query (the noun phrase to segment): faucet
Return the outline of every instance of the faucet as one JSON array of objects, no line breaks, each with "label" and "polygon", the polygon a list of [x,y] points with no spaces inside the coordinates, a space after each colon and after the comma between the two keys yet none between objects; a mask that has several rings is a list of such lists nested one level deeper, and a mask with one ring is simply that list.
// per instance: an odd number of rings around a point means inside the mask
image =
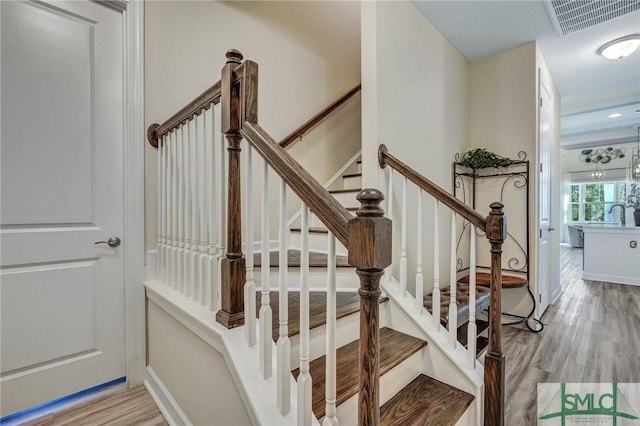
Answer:
[{"label": "faucet", "polygon": [[621,207],[621,216],[620,214],[621,220],[621,225],[624,227],[626,224],[626,210],[625,205],[620,203],[615,203],[617,204],[613,204],[609,210],[609,213],[612,213],[614,207]]}]

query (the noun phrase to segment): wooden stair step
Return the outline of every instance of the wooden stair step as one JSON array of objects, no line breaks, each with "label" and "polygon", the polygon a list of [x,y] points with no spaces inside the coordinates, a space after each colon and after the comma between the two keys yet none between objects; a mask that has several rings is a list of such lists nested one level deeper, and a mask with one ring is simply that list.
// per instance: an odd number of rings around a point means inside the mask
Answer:
[{"label": "wooden stair step", "polygon": [[346,174],[341,177],[345,178],[360,177],[362,176],[362,173],[352,173],[350,174]]},{"label": "wooden stair step", "polygon": [[362,188],[356,188],[352,189],[339,189],[333,190],[327,191],[332,194],[345,193],[358,193],[362,191]]},{"label": "wooden stair step", "polygon": [[[459,326],[467,322],[469,318],[469,311],[468,307],[469,295],[469,284],[460,283],[456,287],[456,300],[458,320],[457,324]],[[448,320],[450,297],[450,287],[440,289],[440,310],[441,324],[446,326]],[[484,287],[476,286],[476,313],[481,312],[489,306],[490,296],[490,289]],[[424,296],[424,305],[427,310],[432,313],[433,298],[432,293]]]},{"label": "wooden stair step", "polygon": [[449,426],[455,425],[474,399],[473,395],[422,374],[420,374],[411,382],[381,407],[380,417],[380,424],[385,426],[408,425],[426,425]]},{"label": "wooden stair step", "polygon": [[[428,343],[422,340],[385,327],[380,330],[380,376],[384,374],[413,354],[423,348]],[[360,367],[359,352],[359,339],[337,349],[337,366],[336,405],[340,405],[358,392]],[[312,379],[312,409],[318,419],[322,418],[325,414],[325,355],[310,363],[310,372]],[[296,380],[299,374],[299,369],[295,369],[292,372]]]},{"label": "wooden stair step", "polygon": [[[327,254],[314,252],[309,252],[309,267],[327,267]],[[296,249],[290,249],[287,251],[288,265],[290,267],[300,267],[301,261],[301,251]],[[336,267],[351,267],[347,260],[347,256],[336,255]],[[270,253],[270,267],[279,267],[279,251],[274,251]],[[254,266],[259,268],[262,264],[262,257],[261,253],[254,253]]]},{"label": "wooden stair step", "polygon": [[[314,291],[309,293],[309,317],[310,330],[323,325],[326,323],[326,292]],[[360,311],[360,297],[357,292],[336,292],[336,320]],[[300,330],[300,293],[296,291],[288,291],[288,335],[289,337],[299,334]],[[274,341],[277,341],[279,334],[279,291],[270,291],[270,304],[272,311],[272,336]],[[261,301],[261,293],[256,291],[256,317],[259,317],[259,313]],[[389,300],[388,296],[380,296],[380,304]]]},{"label": "wooden stair step", "polygon": [[[515,276],[502,274],[502,288],[508,289],[511,288],[520,288],[528,285],[526,278]],[[490,287],[490,273],[482,272],[477,272],[476,277],[476,285],[484,287]],[[469,274],[459,278],[457,283],[469,284]]]},{"label": "wooden stair step", "polygon": [[[329,232],[327,228],[315,227],[309,227],[309,233],[328,234]],[[289,229],[292,232],[299,233],[301,232],[301,228],[299,227],[294,227]]]}]

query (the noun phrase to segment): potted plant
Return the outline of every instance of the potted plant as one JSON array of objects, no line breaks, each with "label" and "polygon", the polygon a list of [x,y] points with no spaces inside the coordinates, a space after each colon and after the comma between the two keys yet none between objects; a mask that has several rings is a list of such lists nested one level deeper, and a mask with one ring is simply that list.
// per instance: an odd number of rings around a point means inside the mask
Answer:
[{"label": "potted plant", "polygon": [[461,165],[475,170],[487,168],[497,168],[506,167],[514,163],[511,159],[500,156],[483,148],[476,148],[464,153],[459,163]]},{"label": "potted plant", "polygon": [[630,186],[630,190],[629,194],[627,198],[627,207],[631,207],[634,208],[634,216],[635,226],[640,226],[640,185],[636,183],[632,183]]}]

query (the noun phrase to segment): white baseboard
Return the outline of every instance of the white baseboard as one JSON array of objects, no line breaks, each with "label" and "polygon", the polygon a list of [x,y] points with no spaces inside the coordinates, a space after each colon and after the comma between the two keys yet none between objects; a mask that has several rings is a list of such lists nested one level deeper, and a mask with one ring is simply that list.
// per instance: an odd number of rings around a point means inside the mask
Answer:
[{"label": "white baseboard", "polygon": [[600,281],[618,284],[631,285],[636,286],[640,286],[640,278],[635,278],[624,276],[619,276],[602,274],[598,274],[586,272],[583,272],[582,279],[583,280]]},{"label": "white baseboard", "polygon": [[168,423],[172,426],[191,426],[192,424],[186,415],[159,378],[150,366],[146,366],[144,385]]}]

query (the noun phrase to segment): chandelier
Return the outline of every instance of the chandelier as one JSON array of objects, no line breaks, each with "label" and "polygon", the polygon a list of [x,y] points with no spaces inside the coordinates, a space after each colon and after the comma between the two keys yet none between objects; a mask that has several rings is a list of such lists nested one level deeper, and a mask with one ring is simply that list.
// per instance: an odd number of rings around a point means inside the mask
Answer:
[{"label": "chandelier", "polygon": [[[607,176],[606,171],[601,169],[600,164],[609,164],[612,160],[625,158],[626,154],[626,148],[620,148],[606,147],[608,148],[588,149],[582,150],[579,157],[580,161],[587,163],[596,165],[596,169],[589,172],[589,177],[592,179],[602,179]],[[640,179],[640,156],[638,157],[639,163],[638,179]]]}]

